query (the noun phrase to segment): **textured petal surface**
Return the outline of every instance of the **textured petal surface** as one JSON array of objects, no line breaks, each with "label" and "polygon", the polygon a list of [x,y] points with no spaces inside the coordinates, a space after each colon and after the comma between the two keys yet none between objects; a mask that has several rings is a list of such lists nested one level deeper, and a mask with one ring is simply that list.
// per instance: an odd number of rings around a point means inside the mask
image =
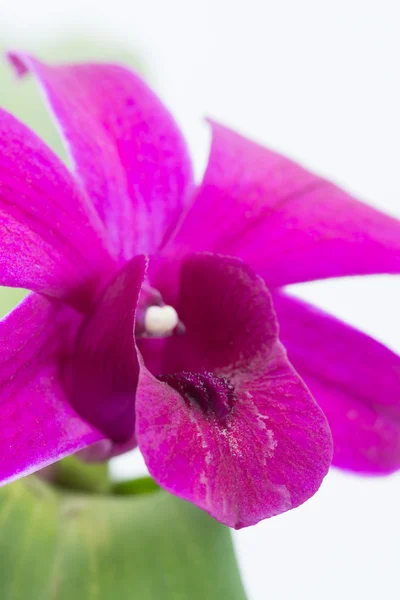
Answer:
[{"label": "textured petal surface", "polygon": [[21,75],[28,69],[34,73],[41,83],[67,142],[79,176],[111,235],[115,252],[128,259],[139,253],[151,253],[159,247],[175,227],[188,198],[192,183],[191,165],[185,142],[173,118],[149,88],[137,75],[125,68],[109,64],[87,64],[50,67],[24,55],[10,55]]},{"label": "textured petal surface", "polygon": [[146,259],[141,255],[128,262],[109,285],[92,312],[86,319],[80,331],[69,367],[66,371],[67,385],[71,401],[76,410],[114,442],[119,443],[128,442],[134,435],[135,412],[134,403],[139,370],[134,339],[135,314],[146,265]]},{"label": "textured petal surface", "polygon": [[400,469],[400,357],[375,340],[330,316],[301,301],[276,292],[273,296],[280,326],[280,336],[287,349],[290,360],[303,378],[328,418],[334,442],[334,464],[340,467],[366,473],[387,473]]},{"label": "textured petal surface", "polygon": [[0,482],[4,483],[32,472],[102,439],[101,434],[80,418],[68,403],[60,379],[60,362],[70,346],[71,340],[80,322],[80,317],[72,310],[60,305],[57,301],[50,301],[38,295],[30,295],[17,308],[0,322]]},{"label": "textured petal surface", "polygon": [[76,305],[82,306],[98,284],[103,274],[111,268],[111,259],[105,247],[103,226],[90,203],[80,191],[70,174],[58,159],[34,133],[0,108],[0,285],[26,288],[69,300]]},{"label": "textured petal surface", "polygon": [[385,215],[358,201],[331,183],[309,172],[290,160],[258,145],[220,125],[212,124],[213,140],[208,167],[196,200],[170,250],[172,254],[201,250],[208,250],[240,257],[262,275],[270,288],[298,282],[346,275],[380,273],[398,273],[400,269],[400,222]]},{"label": "textured petal surface", "polygon": [[[315,493],[328,469],[331,457],[331,437],[325,418],[299,377],[287,360],[286,354],[277,337],[277,325],[269,294],[263,282],[247,267],[235,259],[209,255],[197,255],[187,259],[183,265],[178,313],[186,328],[185,334],[168,338],[164,345],[162,381],[158,380],[142,366],[136,401],[137,412],[136,431],[138,443],[150,471],[157,482],[169,491],[197,504],[223,523],[236,528],[246,526],[295,507]],[[145,356],[157,340],[141,340],[140,346]]]}]

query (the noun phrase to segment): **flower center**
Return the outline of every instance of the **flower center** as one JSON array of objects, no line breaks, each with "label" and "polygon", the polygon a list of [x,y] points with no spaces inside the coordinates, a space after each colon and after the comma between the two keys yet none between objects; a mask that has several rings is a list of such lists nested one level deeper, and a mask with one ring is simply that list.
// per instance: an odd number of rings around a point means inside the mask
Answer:
[{"label": "flower center", "polygon": [[146,284],[142,290],[140,295],[136,313],[135,334],[138,340],[143,337],[150,338],[168,337],[174,333],[182,334],[185,330],[184,325],[180,320],[177,312],[173,306],[165,304],[159,291]]},{"label": "flower center", "polygon": [[184,371],[169,375],[162,375],[158,377],[159,380],[165,382],[181,394],[188,406],[195,404],[199,406],[206,415],[213,414],[223,425],[226,418],[233,408],[235,397],[234,387],[226,378],[217,376],[210,372],[194,373]]},{"label": "flower center", "polygon": [[175,309],[169,305],[161,305],[163,306],[152,305],[145,310],[144,317],[144,327],[147,334],[152,336],[163,337],[171,334],[177,326],[179,322],[178,314]]}]

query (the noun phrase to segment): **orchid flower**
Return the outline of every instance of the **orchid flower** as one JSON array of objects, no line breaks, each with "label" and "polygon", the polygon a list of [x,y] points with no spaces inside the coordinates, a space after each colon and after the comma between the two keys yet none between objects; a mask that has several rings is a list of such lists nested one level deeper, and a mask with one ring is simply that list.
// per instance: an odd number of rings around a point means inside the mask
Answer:
[{"label": "orchid flower", "polygon": [[0,397],[1,443],[0,478],[3,484],[41,468],[69,454],[84,450],[86,458],[105,459],[138,445],[153,478],[167,490],[193,503],[230,527],[244,527],[298,506],[317,491],[330,465],[334,441],[334,465],[361,472],[388,473],[400,467],[400,359],[373,339],[285,293],[282,288],[289,284],[345,275],[400,272],[400,223],[355,200],[342,190],[281,156],[214,122],[209,162],[201,185],[195,187],[187,147],[175,122],[161,102],[138,76],[123,67],[107,64],[48,66],[26,55],[13,54],[9,57],[20,76],[30,70],[39,82],[64,137],[74,166],[72,174],[34,133],[5,111],[0,111],[0,284],[32,290],[25,300],[0,322]]}]

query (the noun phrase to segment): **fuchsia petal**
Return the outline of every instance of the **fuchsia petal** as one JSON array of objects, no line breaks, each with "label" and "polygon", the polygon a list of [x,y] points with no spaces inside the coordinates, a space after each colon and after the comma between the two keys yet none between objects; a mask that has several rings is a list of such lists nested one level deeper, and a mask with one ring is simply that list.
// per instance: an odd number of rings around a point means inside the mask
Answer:
[{"label": "fuchsia petal", "polygon": [[0,321],[0,482],[4,483],[30,473],[102,439],[102,435],[78,416],[67,400],[60,381],[60,364],[63,354],[69,347],[81,319],[75,312],[55,301],[50,301],[38,295],[30,295],[12,313]]},{"label": "fuchsia petal", "polygon": [[191,163],[184,140],[173,118],[155,95],[137,75],[125,68],[110,64],[86,64],[51,67],[24,55],[14,54],[10,57],[20,74],[31,70],[41,83],[65,137],[78,174],[112,237],[115,252],[128,259],[139,253],[153,253],[175,227],[188,198],[192,183]]},{"label": "fuchsia petal", "polygon": [[135,314],[146,265],[146,259],[139,255],[126,264],[107,288],[91,314],[87,317],[80,331],[66,377],[71,402],[79,413],[116,443],[125,443],[133,436],[135,419],[134,402],[139,370],[134,339]]},{"label": "fuchsia petal", "polygon": [[207,250],[240,257],[264,277],[269,288],[293,283],[338,276],[378,273],[398,273],[400,269],[400,222],[358,201],[331,183],[309,172],[290,160],[258,145],[220,125],[212,123],[213,141],[207,170],[196,200],[183,225],[170,251],[175,254],[190,251]]},{"label": "fuchsia petal", "polygon": [[84,304],[105,273],[111,268],[111,259],[105,247],[103,227],[91,205],[77,187],[72,177],[58,159],[35,134],[0,108],[0,285],[22,287],[63,298],[80,307]]},{"label": "fuchsia petal", "polygon": [[366,473],[387,473],[400,469],[400,357],[375,340],[315,308],[282,293],[276,293],[273,297],[280,325],[281,338],[287,349],[290,360],[303,378],[328,418],[334,442],[334,464],[340,467]]},{"label": "fuchsia petal", "polygon": [[247,267],[235,259],[209,255],[197,255],[188,258],[183,265],[178,313],[186,328],[186,333],[168,338],[164,360],[165,375],[158,381],[143,365],[136,398],[136,432],[138,443],[150,472],[157,482],[169,491],[197,504],[223,523],[236,528],[246,526],[295,507],[315,493],[328,469],[331,457],[331,438],[325,417],[288,361],[284,350],[277,337],[277,325],[269,294],[263,282]]}]

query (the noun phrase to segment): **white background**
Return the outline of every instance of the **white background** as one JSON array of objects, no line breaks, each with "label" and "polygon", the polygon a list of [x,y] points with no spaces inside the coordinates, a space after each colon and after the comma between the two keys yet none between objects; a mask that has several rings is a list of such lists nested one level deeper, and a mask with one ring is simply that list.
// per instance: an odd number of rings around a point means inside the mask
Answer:
[{"label": "white background", "polygon": [[[138,0],[0,0],[0,29],[13,46],[28,48],[40,42],[57,40],[74,32],[80,37],[94,36],[139,52],[154,85],[170,107],[186,133],[200,172],[204,165],[209,135],[200,118],[207,114],[291,156],[336,181],[377,206],[400,217],[400,37],[399,32],[400,6],[397,0]],[[234,535],[244,579],[251,600],[347,600],[370,599],[397,600],[400,596],[399,558],[400,532],[400,476],[370,481],[332,471],[316,496],[301,508]],[[400,351],[400,327],[399,323],[400,283],[393,277],[322,283],[302,287],[302,295],[360,327]],[[126,468],[126,462],[115,466],[119,472]],[[137,470],[141,469],[139,457],[134,458]]]}]

